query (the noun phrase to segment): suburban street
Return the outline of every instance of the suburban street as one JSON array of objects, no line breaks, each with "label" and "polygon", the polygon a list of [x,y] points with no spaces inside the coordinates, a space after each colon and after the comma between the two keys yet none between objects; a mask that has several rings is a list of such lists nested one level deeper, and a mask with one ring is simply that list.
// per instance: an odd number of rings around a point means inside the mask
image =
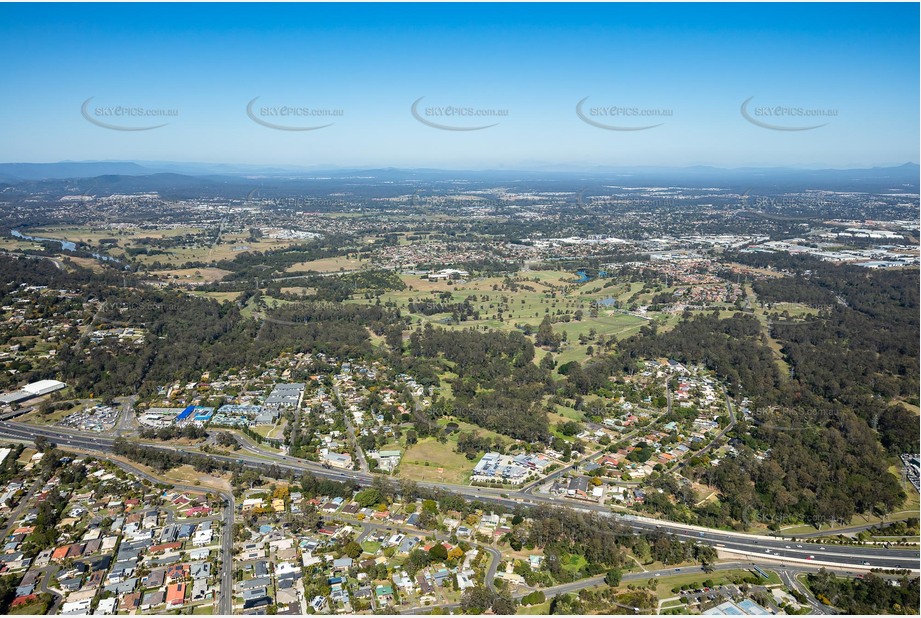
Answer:
[{"label": "suburban street", "polygon": [[355,432],[350,413],[345,409],[338,386],[334,383],[333,388],[338,408],[343,417],[351,445],[353,444],[361,472],[369,472],[369,467],[364,453],[356,438]]},{"label": "suburban street", "polygon": [[[633,515],[613,513],[608,507],[590,502],[581,503],[561,497],[533,495],[517,492],[439,483],[419,482],[420,487],[452,492],[469,499],[513,508],[523,505],[546,504],[614,517],[634,532],[654,532],[658,530],[685,540],[712,545],[722,552],[787,567],[812,565],[868,571],[873,568],[919,570],[919,554],[916,549],[888,548],[877,545],[828,545],[813,543],[801,538],[796,540],[711,529]],[[320,464],[290,457],[260,453],[254,446],[243,446],[245,451],[231,455],[207,454],[211,458],[263,470],[270,461],[281,469],[297,473],[308,472],[318,477],[368,486],[376,476],[358,471],[323,468]],[[7,437],[30,441],[42,434],[62,447],[79,448],[104,454],[112,452],[114,440],[59,428],[50,428],[5,421],[0,423],[0,429]],[[191,454],[202,454],[196,449],[168,444],[147,445],[153,448]]]},{"label": "suburban street", "polygon": [[[225,492],[216,488],[197,486],[189,486],[170,482],[168,483],[180,491],[194,493],[212,493],[220,496],[223,500],[222,517],[221,556],[221,588],[218,594],[218,613],[228,615],[232,613],[232,605],[233,597],[232,593],[233,575],[232,567],[233,547],[233,530],[235,507],[234,497],[231,492]],[[154,483],[163,485],[164,481],[148,474],[142,470],[124,462],[112,459],[111,463],[127,472]]]},{"label": "suburban street", "polygon": [[[364,521],[349,521],[362,527],[362,531],[357,538],[356,542],[360,543],[374,530],[398,531],[416,535],[420,535],[420,530],[415,528],[393,524],[382,524]],[[479,549],[484,551],[490,555],[490,563],[486,570],[485,583],[491,590],[495,591],[494,581],[498,566],[501,561],[501,555],[499,551],[494,548],[484,544],[475,542],[470,543]],[[428,532],[425,536],[434,536],[435,539],[441,541],[449,541],[450,535],[437,532],[432,533]]]},{"label": "suburban street", "polygon": [[[727,571],[759,567],[777,572],[786,585],[802,592],[805,587],[794,578],[799,574],[819,572],[820,568],[804,566],[779,569],[772,563],[754,561],[744,562],[726,562],[713,565],[713,571]],[[692,574],[706,574],[701,566],[658,569],[654,572],[636,573],[625,573],[620,581],[628,583],[646,580],[652,577],[665,577]],[[601,575],[543,589],[546,598],[551,599],[560,595],[575,592],[604,584],[605,576]],[[408,615],[428,614],[436,607],[446,610],[459,608],[458,604],[414,608],[401,613]],[[814,615],[835,613],[833,609],[823,605],[813,598],[809,601]],[[523,597],[530,591],[518,591],[511,596],[517,600]],[[838,574],[848,574],[845,570],[827,569]],[[787,584],[791,579],[795,584]]]}]

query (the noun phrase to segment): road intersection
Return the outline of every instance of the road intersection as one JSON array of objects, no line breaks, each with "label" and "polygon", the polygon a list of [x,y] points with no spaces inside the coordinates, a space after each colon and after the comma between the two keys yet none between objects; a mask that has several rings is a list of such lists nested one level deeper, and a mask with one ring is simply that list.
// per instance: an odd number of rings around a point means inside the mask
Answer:
[{"label": "road intersection", "polygon": [[[667,534],[684,541],[715,546],[719,552],[749,563],[766,564],[792,572],[803,569],[813,571],[822,567],[839,570],[867,572],[872,569],[904,569],[920,573],[918,549],[888,548],[877,545],[832,545],[815,543],[808,540],[759,535],[712,529],[651,518],[612,512],[610,508],[593,502],[580,503],[560,497],[528,493],[530,488],[514,491],[419,481],[420,487],[455,493],[467,499],[514,508],[546,505],[614,517],[629,530],[628,534],[647,533]],[[308,473],[321,478],[352,483],[361,486],[370,486],[377,476],[361,471],[330,469],[313,462],[263,451],[247,441],[241,441],[241,452],[231,455],[205,453],[190,447],[171,444],[144,444],[151,448],[187,454],[206,455],[214,459],[258,469],[271,465],[296,474]],[[60,428],[43,427],[8,421],[0,421],[0,434],[10,439],[30,441],[41,435],[62,447],[80,449],[104,455],[113,453],[114,442],[112,438]],[[232,590],[231,569],[233,516],[233,496],[219,492],[230,507],[225,509],[224,537],[222,541],[223,560],[222,590]],[[219,613],[229,614],[232,608],[231,594],[221,594]],[[498,565],[495,558],[490,566]]]}]

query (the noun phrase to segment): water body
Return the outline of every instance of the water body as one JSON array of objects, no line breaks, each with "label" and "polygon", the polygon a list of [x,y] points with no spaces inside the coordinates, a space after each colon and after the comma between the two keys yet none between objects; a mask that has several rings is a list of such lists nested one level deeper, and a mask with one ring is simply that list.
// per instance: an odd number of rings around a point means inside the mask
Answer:
[{"label": "water body", "polygon": [[[11,230],[11,235],[19,239],[43,242],[59,243],[62,250],[73,252],[77,251],[77,247],[76,243],[67,240],[38,237],[23,234],[17,230]],[[96,253],[91,253],[92,257],[102,261],[120,263],[118,260],[110,256]]]},{"label": "water body", "polygon": [[[585,283],[592,280],[592,277],[588,276],[586,272],[582,270],[575,272],[580,277],[577,280],[578,283]],[[598,271],[598,278],[605,278],[609,275],[604,271]]]}]

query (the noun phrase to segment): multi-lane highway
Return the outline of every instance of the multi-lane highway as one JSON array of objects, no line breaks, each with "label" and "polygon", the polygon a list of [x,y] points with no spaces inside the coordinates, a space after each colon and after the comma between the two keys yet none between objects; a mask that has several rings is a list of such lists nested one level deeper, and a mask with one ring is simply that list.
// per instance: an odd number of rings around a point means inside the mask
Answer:
[{"label": "multi-lane highway", "polygon": [[[875,545],[831,545],[710,529],[650,518],[612,513],[608,507],[591,502],[579,503],[563,498],[440,483],[419,482],[418,486],[454,492],[469,499],[515,508],[520,505],[546,504],[615,517],[634,533],[660,531],[686,541],[713,545],[724,554],[736,556],[741,560],[757,559],[780,565],[812,565],[867,570],[872,568],[920,570],[918,550],[899,548],[889,549]],[[245,441],[240,452],[233,455],[207,454],[214,459],[241,463],[245,466],[263,470],[271,462],[281,469],[297,473],[308,472],[321,478],[370,485],[375,475],[358,471],[327,469],[313,462],[263,452]],[[0,423],[0,436],[30,441],[41,434],[62,447],[71,447],[104,453],[112,452],[113,439],[56,428],[41,427],[6,421]],[[192,454],[202,454],[195,449],[166,443],[149,447]]]}]

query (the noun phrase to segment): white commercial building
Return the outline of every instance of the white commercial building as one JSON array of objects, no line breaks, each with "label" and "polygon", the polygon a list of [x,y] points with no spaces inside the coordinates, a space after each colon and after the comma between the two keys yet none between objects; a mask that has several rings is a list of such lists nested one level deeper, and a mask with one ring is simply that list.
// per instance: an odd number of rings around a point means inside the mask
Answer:
[{"label": "white commercial building", "polygon": [[16,403],[47,394],[60,390],[66,387],[65,383],[55,380],[42,380],[23,386],[20,390],[5,394],[0,397],[0,404],[9,404]]}]

